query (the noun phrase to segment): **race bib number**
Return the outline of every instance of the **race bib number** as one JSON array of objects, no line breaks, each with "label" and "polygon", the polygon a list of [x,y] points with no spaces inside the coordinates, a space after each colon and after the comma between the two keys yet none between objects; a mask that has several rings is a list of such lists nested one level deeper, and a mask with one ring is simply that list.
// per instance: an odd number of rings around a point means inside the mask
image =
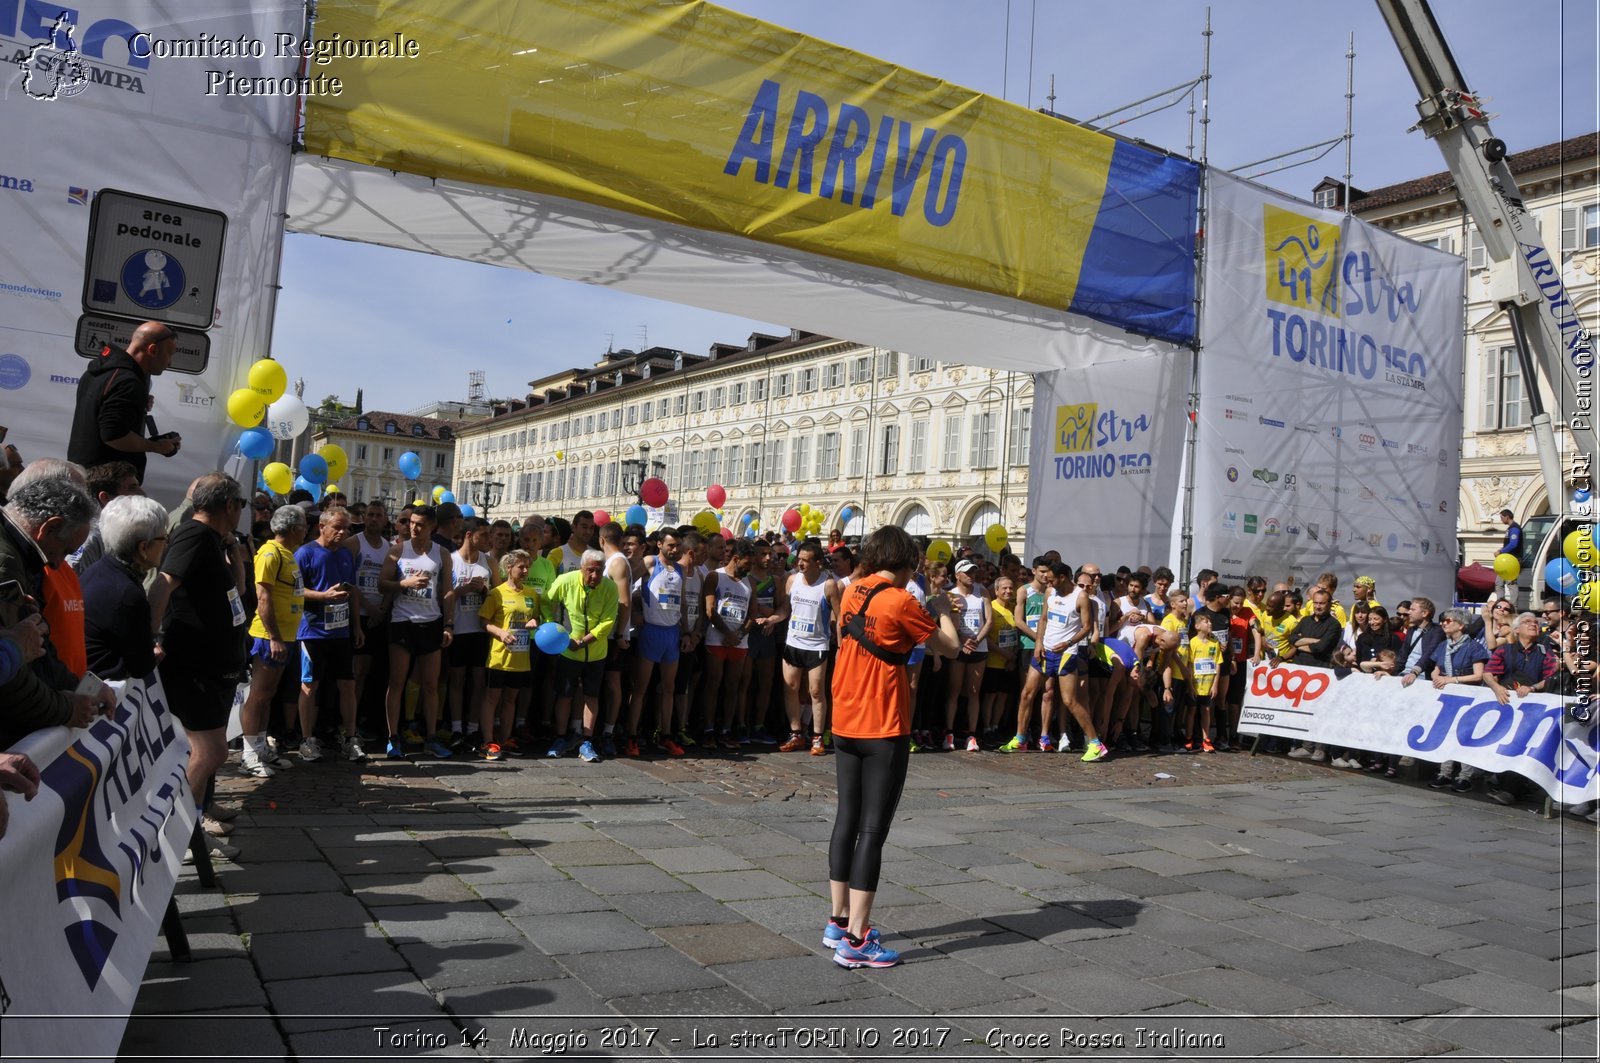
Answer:
[{"label": "race bib number", "polygon": [[[421,587],[403,587],[403,595],[409,599],[428,601],[434,598],[433,580],[430,578],[428,583]],[[427,575],[427,570],[418,568],[406,568],[403,579],[409,579],[420,572]]]},{"label": "race bib number", "polygon": [[512,631],[513,641],[508,649],[510,653],[526,655],[530,650],[530,640],[531,632],[519,623]]},{"label": "race bib number", "polygon": [[379,574],[375,569],[363,568],[358,575],[358,585],[361,592],[364,596],[375,597],[379,595]]},{"label": "race bib number", "polygon": [[1049,621],[1056,624],[1065,625],[1069,622],[1069,614],[1065,612],[1052,610],[1048,615]]},{"label": "race bib number", "polygon": [[674,618],[674,622],[681,617],[681,595],[675,591],[661,593],[658,598],[658,604],[663,611]]},{"label": "race bib number", "polygon": [[816,631],[816,624],[818,608],[816,601],[796,600],[792,604],[792,611],[789,624],[790,632],[800,635],[814,635]]},{"label": "race bib number", "polygon": [[459,608],[468,615],[475,617],[482,606],[484,601],[484,594],[473,592],[461,595]]},{"label": "race bib number", "polygon": [[1215,660],[1210,657],[1198,658],[1193,662],[1194,672],[1196,676],[1209,675],[1214,675],[1217,671],[1217,665]]},{"label": "race bib number", "polygon": [[731,624],[741,624],[746,620],[747,610],[745,604],[735,599],[729,598],[720,602],[719,613],[725,621]]},{"label": "race bib number", "polygon": [[325,608],[323,623],[324,630],[328,631],[343,630],[349,626],[350,614],[350,607],[348,602],[331,603]]},{"label": "race bib number", "polygon": [[997,644],[1002,650],[1013,647],[1017,645],[1018,636],[1017,631],[1013,628],[1005,628],[998,634]]},{"label": "race bib number", "polygon": [[234,628],[246,624],[246,615],[237,588],[228,588],[227,595],[231,617],[231,623]]},{"label": "race bib number", "polygon": [[1229,642],[1231,654],[1238,655],[1242,653],[1244,646],[1244,640],[1241,638],[1231,638]]},{"label": "race bib number", "polygon": [[963,612],[963,629],[970,634],[974,634],[981,628],[983,621],[983,610],[982,605],[970,606]]}]

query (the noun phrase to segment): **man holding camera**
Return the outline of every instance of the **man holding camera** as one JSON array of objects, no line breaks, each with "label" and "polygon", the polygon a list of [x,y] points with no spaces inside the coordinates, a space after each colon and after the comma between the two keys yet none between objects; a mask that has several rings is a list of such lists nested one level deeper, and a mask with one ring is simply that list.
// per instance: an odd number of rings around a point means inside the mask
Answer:
[{"label": "man holding camera", "polygon": [[79,378],[76,407],[68,447],[68,459],[85,467],[123,460],[132,464],[143,483],[148,452],[170,457],[178,451],[181,441],[176,431],[146,439],[145,428],[150,407],[151,379],[171,366],[177,347],[177,334],[163,322],[147,321],[136,328],[125,352],[107,346],[99,359],[91,363]]}]

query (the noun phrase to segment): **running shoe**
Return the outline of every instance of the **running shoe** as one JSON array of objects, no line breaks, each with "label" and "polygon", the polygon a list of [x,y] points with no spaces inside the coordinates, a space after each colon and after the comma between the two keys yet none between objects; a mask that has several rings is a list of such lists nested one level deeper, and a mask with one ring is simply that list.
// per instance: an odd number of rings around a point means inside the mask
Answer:
[{"label": "running shoe", "polygon": [[940,747],[945,751],[954,751],[956,747],[955,744],[955,738],[953,732],[947,731],[944,736]]},{"label": "running shoe", "polygon": [[810,752],[810,756],[822,756],[826,755],[826,750],[823,744],[821,735],[813,736],[811,741]]},{"label": "running shoe", "polygon": [[980,752],[981,748],[977,735],[969,735],[965,744],[965,750],[968,752]]},{"label": "running shoe", "polygon": [[[846,941],[846,927],[840,926],[830,918],[825,924],[823,936],[823,947],[831,950],[837,948]],[[880,938],[877,928],[869,928],[864,939],[870,942],[877,942]]]},{"label": "running shoe", "polygon": [[435,738],[429,740],[424,746],[424,751],[430,755],[437,759],[448,759],[453,755],[451,750],[448,745]]},{"label": "running shoe", "polygon": [[764,728],[758,728],[751,734],[751,738],[755,743],[763,745],[773,746],[778,744],[778,740],[767,732]]},{"label": "running shoe", "polygon": [[423,744],[423,738],[419,731],[413,726],[408,726],[400,732],[400,741],[404,744],[418,746]]},{"label": "running shoe", "polygon": [[240,762],[240,770],[243,774],[258,778],[271,778],[277,773],[253,747],[247,742],[241,751]]},{"label": "running shoe", "polygon": [[201,818],[202,829],[207,834],[217,837],[224,837],[232,833],[235,829],[232,824],[224,822],[209,814],[203,814]]},{"label": "running shoe", "polygon": [[676,734],[676,744],[685,750],[696,747],[697,743],[695,739],[689,734],[687,728],[683,728]]},{"label": "running shoe", "polygon": [[466,743],[466,736],[463,730],[442,729],[434,736],[455,751],[460,751]]},{"label": "running shoe", "polygon": [[1206,753],[1213,753],[1216,751],[1216,747],[1209,738],[1202,738],[1201,750]]},{"label": "running shoe", "polygon": [[899,953],[882,945],[881,941],[869,939],[863,940],[861,947],[854,946],[847,939],[834,952],[833,962],[839,966],[851,969],[864,967],[883,968],[895,966],[901,962]]},{"label": "running shoe", "polygon": [[671,757],[681,757],[685,755],[685,748],[669,734],[658,737],[657,747]]},{"label": "running shoe", "polygon": [[551,744],[546,753],[546,758],[551,759],[556,759],[565,755],[569,749],[569,743],[565,737],[557,737]]},{"label": "running shoe", "polygon": [[1067,753],[1072,752],[1072,746],[1069,733],[1063,731],[1058,738],[1056,749],[1058,753]]},{"label": "running shoe", "polygon": [[323,759],[325,753],[319,740],[313,736],[308,736],[301,741],[298,748],[298,754],[301,760],[307,762],[314,762]]},{"label": "running shoe", "polygon": [[598,763],[602,758],[590,740],[585,740],[580,745],[578,751],[578,755],[581,760],[587,763]]},{"label": "running shoe", "polygon": [[364,762],[368,759],[362,744],[358,737],[352,735],[344,738],[342,744],[342,754],[347,761],[359,763]]},{"label": "running shoe", "polygon": [[824,730],[821,736],[826,747],[831,748],[833,744],[833,736],[831,730]]},{"label": "running shoe", "polygon": [[1302,745],[1297,745],[1288,752],[1287,756],[1292,759],[1302,759],[1310,757],[1312,752],[1310,747]]},{"label": "running shoe", "polygon": [[504,755],[508,757],[522,758],[528,754],[517,737],[511,736],[502,742],[498,743]]},{"label": "running shoe", "polygon": [[752,744],[752,740],[746,727],[740,726],[734,733],[738,744],[741,746]]},{"label": "running shoe", "polygon": [[618,746],[611,734],[606,734],[601,737],[600,750],[602,755],[609,758],[615,758],[618,754]]},{"label": "running shoe", "polygon": [[909,747],[909,753],[914,754],[921,752],[922,748],[918,743],[918,742],[914,732],[910,738]]},{"label": "running shoe", "polygon": [[505,755],[500,745],[492,742],[483,746],[481,750],[482,759],[491,762],[498,762],[504,759]]},{"label": "running shoe", "polygon": [[624,756],[637,759],[640,755],[640,748],[636,738],[632,736],[625,736],[621,746],[621,751]]},{"label": "running shoe", "polygon": [[740,748],[741,744],[737,736],[730,732],[725,731],[721,733],[719,740],[720,745],[723,750],[736,751]]},{"label": "running shoe", "polygon": [[1038,741],[1038,750],[1042,752],[1051,752],[1055,750],[1055,745],[1050,735],[1046,733],[1041,735]]},{"label": "running shoe", "polygon": [[1094,762],[1105,758],[1109,755],[1109,751],[1101,740],[1096,739],[1087,743],[1086,750],[1080,760],[1087,762]]},{"label": "running shoe", "polygon": [[789,753],[801,751],[807,748],[809,744],[804,736],[797,732],[791,732],[788,738],[778,747],[780,752]]},{"label": "running shoe", "polygon": [[386,742],[386,758],[392,760],[405,760],[406,758],[400,741],[392,737]]},{"label": "running shoe", "polygon": [[1028,738],[1022,734],[1018,734],[999,747],[999,751],[1008,753],[1027,750],[1028,746]]}]

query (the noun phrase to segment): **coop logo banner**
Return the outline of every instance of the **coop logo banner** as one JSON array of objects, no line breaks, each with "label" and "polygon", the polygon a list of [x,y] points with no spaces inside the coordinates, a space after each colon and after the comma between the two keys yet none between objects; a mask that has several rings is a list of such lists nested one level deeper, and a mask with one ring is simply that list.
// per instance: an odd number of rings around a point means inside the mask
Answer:
[{"label": "coop logo banner", "polygon": [[1152,420],[1149,412],[1120,412],[1113,406],[1101,411],[1098,402],[1061,404],[1056,409],[1055,451],[1058,456],[1054,459],[1056,479],[1105,479],[1120,475],[1147,475],[1152,467],[1151,445]]},{"label": "coop logo banner", "polygon": [[1266,257],[1266,296],[1270,301],[1335,317],[1339,314],[1337,254],[1341,229],[1338,225],[1269,204],[1264,207],[1263,227]]}]

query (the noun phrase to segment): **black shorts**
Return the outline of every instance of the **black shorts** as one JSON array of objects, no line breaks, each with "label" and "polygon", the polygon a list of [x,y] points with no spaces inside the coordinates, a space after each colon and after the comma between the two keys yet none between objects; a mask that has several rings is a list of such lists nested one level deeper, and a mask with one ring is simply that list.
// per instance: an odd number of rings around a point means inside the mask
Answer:
[{"label": "black shorts", "polygon": [[970,653],[962,652],[957,654],[956,658],[956,662],[968,665],[977,664],[986,664],[988,656],[987,650]]},{"label": "black shorts", "polygon": [[555,658],[556,697],[574,697],[580,692],[587,697],[599,697],[604,674],[604,660],[578,661],[563,655]]},{"label": "black shorts", "polygon": [[426,622],[390,622],[390,645],[407,651],[414,657],[424,656],[439,651],[442,646],[443,624],[442,617]]},{"label": "black shorts", "polygon": [[816,651],[791,647],[786,645],[782,652],[782,659],[784,663],[801,670],[808,671],[825,665],[831,655],[831,651]]},{"label": "black shorts", "polygon": [[386,652],[390,634],[390,626],[385,618],[374,621],[364,615],[361,619],[361,626],[363,634],[363,645],[353,651],[355,656],[371,656]]},{"label": "black shorts", "polygon": [[237,684],[236,680],[197,676],[185,668],[175,667],[170,659],[161,674],[163,688],[170,708],[188,731],[207,731],[225,728],[228,723]]},{"label": "black shorts", "polygon": [[487,657],[490,636],[485,631],[456,633],[447,652],[448,666],[452,668],[461,668],[484,667]]},{"label": "black shorts", "polygon": [[752,630],[748,637],[748,658],[753,661],[775,659],[778,655],[778,641],[776,635],[770,634],[763,634],[756,630]]},{"label": "black shorts", "polygon": [[984,673],[981,690],[981,694],[1016,694],[1019,688],[1019,672],[1009,667],[1001,666],[999,667],[987,667]]},{"label": "black shorts", "polygon": [[486,688],[491,690],[500,689],[518,690],[531,688],[533,681],[532,671],[513,671],[488,668],[486,674]]},{"label": "black shorts", "polygon": [[1249,661],[1245,660],[1237,662],[1237,671],[1231,675],[1225,700],[1227,704],[1233,707],[1242,707],[1247,683]]},{"label": "black shorts", "polygon": [[310,666],[303,670],[302,679],[308,681],[345,681],[354,679],[352,639],[348,638],[330,638],[326,639],[303,639],[300,644]]},{"label": "black shorts", "polygon": [[704,643],[702,642],[691,651],[680,654],[678,666],[674,679],[674,694],[688,694],[705,667],[706,653]]}]

